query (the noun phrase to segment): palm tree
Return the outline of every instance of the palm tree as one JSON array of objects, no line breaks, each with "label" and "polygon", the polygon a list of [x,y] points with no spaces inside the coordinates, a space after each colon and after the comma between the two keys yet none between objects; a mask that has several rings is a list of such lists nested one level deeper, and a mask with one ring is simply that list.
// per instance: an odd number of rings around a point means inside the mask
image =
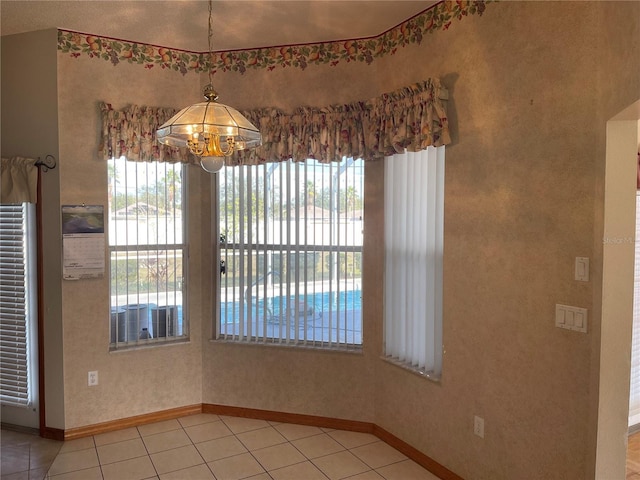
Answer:
[{"label": "palm tree", "polygon": [[166,210],[170,210],[175,207],[179,208],[181,204],[181,186],[182,178],[181,169],[177,168],[168,168],[164,178],[160,181],[161,189],[158,189],[165,192],[165,206]]},{"label": "palm tree", "polygon": [[113,196],[114,188],[115,184],[120,184],[119,177],[119,173],[115,166],[115,162],[109,162],[107,166],[108,166],[108,202],[109,210],[111,211],[113,204]]},{"label": "palm tree", "polygon": [[354,211],[360,202],[360,199],[357,191],[354,186],[347,186],[344,197],[345,205],[347,211]]},{"label": "palm tree", "polygon": [[314,206],[316,199],[316,192],[315,183],[312,181],[307,181],[306,185],[304,185],[302,195],[303,201],[305,206]]}]

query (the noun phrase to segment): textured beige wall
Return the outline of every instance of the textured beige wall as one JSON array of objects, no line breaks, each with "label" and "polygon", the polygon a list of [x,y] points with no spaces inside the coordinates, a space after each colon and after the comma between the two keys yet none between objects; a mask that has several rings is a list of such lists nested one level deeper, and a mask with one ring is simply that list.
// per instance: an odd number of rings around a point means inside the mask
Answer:
[{"label": "textured beige wall", "polygon": [[[62,282],[64,333],[65,423],[67,429],[201,402],[201,386],[202,304],[200,279],[210,257],[203,245],[199,227],[203,223],[200,199],[203,185],[207,185],[208,177],[198,168],[189,168],[188,185],[190,198],[195,200],[189,206],[189,223],[195,227],[189,239],[190,256],[198,261],[190,262],[188,303],[191,333],[191,342],[183,344],[109,353],[109,278]],[[124,63],[114,67],[108,62],[83,57],[75,58],[59,53],[58,62],[61,204],[107,204],[106,174],[107,166],[96,154],[101,126],[99,102],[106,101],[118,109],[131,104],[180,107],[198,100],[199,78],[193,74],[184,77],[177,73],[160,69],[145,70],[139,66]],[[90,369],[99,371],[99,386],[87,387],[87,373]],[[60,255],[56,250],[50,255]]]},{"label": "textured beige wall", "polygon": [[[27,34],[2,37],[2,78],[1,82],[2,114],[2,157],[9,157],[17,155],[35,158],[50,154],[58,158],[57,84],[56,80],[57,54],[56,46],[57,30],[53,29]],[[44,313],[45,392],[44,390],[46,426],[52,428],[64,428],[64,400],[61,283],[61,265],[58,257],[46,255],[43,261],[43,305],[38,306]],[[55,252],[61,250],[59,212],[59,168],[43,173],[41,178],[44,239],[48,249]]]},{"label": "textured beige wall", "polygon": [[[596,215],[603,199],[599,184],[604,166],[605,123],[609,116],[638,98],[640,90],[638,39],[639,4],[613,2],[604,12],[600,2],[505,2],[489,6],[483,18],[469,18],[447,33],[437,33],[402,58],[385,58],[383,85],[419,79],[421,75],[399,68],[402,61],[442,78],[451,91],[450,118],[454,132],[454,144],[448,147],[445,196],[444,321],[445,354],[441,385],[422,383],[382,362],[377,369],[376,422],[412,444],[466,478],[592,478],[595,447],[594,428],[598,398],[591,376],[598,374],[602,248],[602,219]],[[589,333],[585,335],[554,328],[554,306],[557,302],[589,308]],[[573,263],[576,256],[591,257],[591,281],[587,283],[573,281]],[[473,415],[485,418],[485,440],[472,434]]]}]

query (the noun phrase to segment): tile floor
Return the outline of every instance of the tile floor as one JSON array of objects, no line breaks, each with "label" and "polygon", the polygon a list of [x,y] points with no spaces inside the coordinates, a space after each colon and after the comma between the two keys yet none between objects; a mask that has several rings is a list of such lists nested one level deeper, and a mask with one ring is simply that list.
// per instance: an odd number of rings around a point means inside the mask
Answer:
[{"label": "tile floor", "polygon": [[198,414],[175,419],[64,442],[58,442],[2,430],[2,480],[93,480],[143,480],[148,479],[171,480],[231,480],[242,479],[265,480],[342,480],[432,480],[438,478],[373,435],[353,432],[235,417]]}]

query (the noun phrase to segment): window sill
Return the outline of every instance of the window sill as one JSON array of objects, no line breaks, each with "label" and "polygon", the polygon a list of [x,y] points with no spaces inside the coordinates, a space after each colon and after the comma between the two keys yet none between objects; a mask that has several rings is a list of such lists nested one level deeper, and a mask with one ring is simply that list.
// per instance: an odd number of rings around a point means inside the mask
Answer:
[{"label": "window sill", "polygon": [[441,375],[437,375],[431,371],[426,371],[399,361],[387,356],[381,356],[380,359],[388,363],[402,369],[419,377],[430,381],[437,384],[441,384]]},{"label": "window sill", "polygon": [[189,338],[185,336],[185,338],[167,341],[159,341],[144,343],[140,343],[128,345],[123,345],[116,347],[110,345],[109,349],[109,353],[114,353],[127,352],[137,350],[143,350],[157,348],[174,346],[179,345],[183,345],[191,343]]},{"label": "window sill", "polygon": [[249,342],[237,340],[223,339],[210,339],[210,343],[215,344],[224,344],[241,346],[246,347],[254,347],[275,348],[285,350],[333,353],[337,353],[351,355],[363,355],[363,350],[362,346],[354,346],[344,347],[308,344],[304,345],[296,344],[290,344],[278,343],[269,341],[265,342]]}]

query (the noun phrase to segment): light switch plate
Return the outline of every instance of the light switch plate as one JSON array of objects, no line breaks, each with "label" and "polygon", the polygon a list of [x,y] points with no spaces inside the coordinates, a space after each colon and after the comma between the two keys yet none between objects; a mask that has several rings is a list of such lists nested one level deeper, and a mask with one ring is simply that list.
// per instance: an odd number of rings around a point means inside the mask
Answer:
[{"label": "light switch plate", "polygon": [[576,257],[575,262],[575,272],[574,278],[578,281],[589,281],[589,257]]},{"label": "light switch plate", "polygon": [[587,309],[559,304],[556,304],[556,316],[555,323],[556,327],[580,332],[587,333]]}]

